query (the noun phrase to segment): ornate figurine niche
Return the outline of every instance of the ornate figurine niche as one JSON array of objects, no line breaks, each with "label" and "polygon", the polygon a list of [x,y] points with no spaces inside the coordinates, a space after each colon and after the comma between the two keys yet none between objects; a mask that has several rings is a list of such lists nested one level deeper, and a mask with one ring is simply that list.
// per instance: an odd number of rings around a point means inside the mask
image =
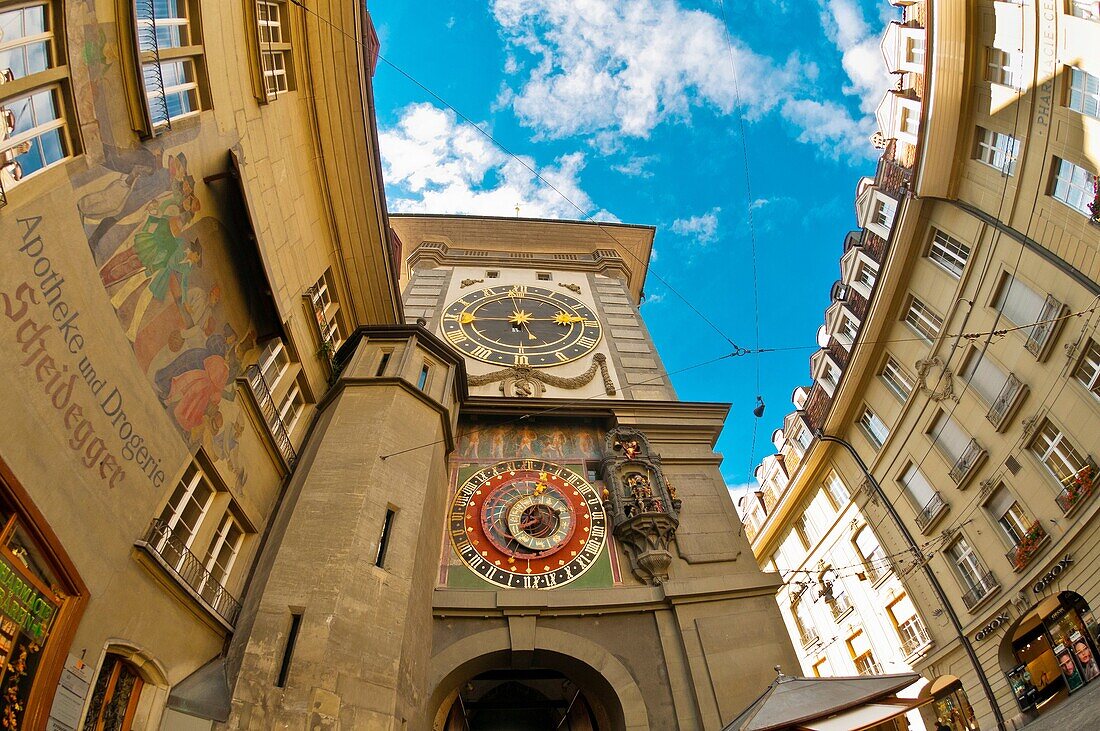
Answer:
[{"label": "ornate figurine niche", "polygon": [[681,501],[663,475],[660,455],[651,452],[648,440],[641,431],[627,427],[617,427],[609,432],[605,440],[605,457],[602,463],[602,473],[606,485],[605,508],[612,519],[615,537],[626,547],[634,574],[643,582],[658,585],[667,580],[671,557],[670,545],[677,527]]}]

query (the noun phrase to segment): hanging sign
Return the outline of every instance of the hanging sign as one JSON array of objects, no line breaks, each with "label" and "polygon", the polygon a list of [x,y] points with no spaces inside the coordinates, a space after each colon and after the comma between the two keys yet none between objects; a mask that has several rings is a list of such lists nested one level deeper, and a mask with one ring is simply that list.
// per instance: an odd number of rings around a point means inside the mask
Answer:
[{"label": "hanging sign", "polygon": [[1034,584],[1032,588],[1034,593],[1040,594],[1054,582],[1056,578],[1068,568],[1073,562],[1072,554],[1067,554]]}]

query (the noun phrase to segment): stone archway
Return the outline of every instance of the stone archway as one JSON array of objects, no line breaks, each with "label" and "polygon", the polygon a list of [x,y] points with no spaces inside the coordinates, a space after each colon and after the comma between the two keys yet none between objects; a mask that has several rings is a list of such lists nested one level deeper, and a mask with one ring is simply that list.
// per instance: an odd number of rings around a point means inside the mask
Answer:
[{"label": "stone archway", "polygon": [[609,652],[588,640],[564,631],[539,627],[532,643],[521,651],[513,650],[512,635],[507,628],[487,630],[460,640],[432,657],[430,686],[433,690],[429,705],[433,714],[433,729],[443,729],[449,712],[462,687],[473,679],[496,670],[519,668],[524,670],[539,669],[558,673],[582,691],[600,731],[641,731],[649,728],[649,717],[641,690],[627,669]]}]

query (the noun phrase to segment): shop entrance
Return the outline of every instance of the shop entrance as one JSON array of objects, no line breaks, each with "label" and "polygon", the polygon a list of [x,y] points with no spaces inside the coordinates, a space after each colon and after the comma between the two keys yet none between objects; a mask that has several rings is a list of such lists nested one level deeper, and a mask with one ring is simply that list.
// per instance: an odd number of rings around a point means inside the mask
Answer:
[{"label": "shop entrance", "polygon": [[1076,592],[1064,591],[1044,599],[1020,618],[1002,642],[1001,663],[1022,710],[1026,713],[1042,713],[1049,710],[1089,683],[1100,677],[1098,659],[1096,622],[1087,602]]},{"label": "shop entrance", "polygon": [[920,710],[927,729],[950,729],[950,731],[977,731],[979,727],[974,710],[959,678],[953,675],[943,675],[936,678],[922,688],[918,696],[919,699],[931,698],[933,702],[923,704]]}]

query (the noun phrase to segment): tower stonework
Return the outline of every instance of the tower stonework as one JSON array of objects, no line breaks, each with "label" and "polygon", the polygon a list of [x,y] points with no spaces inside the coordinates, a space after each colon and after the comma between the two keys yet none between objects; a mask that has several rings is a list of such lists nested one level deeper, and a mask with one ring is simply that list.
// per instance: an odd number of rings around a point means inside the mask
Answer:
[{"label": "tower stonework", "polygon": [[597,729],[713,729],[732,719],[772,679],[775,665],[794,666],[794,654],[774,601],[778,578],[758,570],[719,471],[721,458],[714,450],[729,404],[679,402],[637,308],[655,233],[652,227],[476,217],[394,215],[390,222],[406,258],[403,326],[360,328],[335,355],[337,379],[311,434],[260,563],[229,658],[230,677],[236,677],[230,726],[452,730],[507,727]]}]

